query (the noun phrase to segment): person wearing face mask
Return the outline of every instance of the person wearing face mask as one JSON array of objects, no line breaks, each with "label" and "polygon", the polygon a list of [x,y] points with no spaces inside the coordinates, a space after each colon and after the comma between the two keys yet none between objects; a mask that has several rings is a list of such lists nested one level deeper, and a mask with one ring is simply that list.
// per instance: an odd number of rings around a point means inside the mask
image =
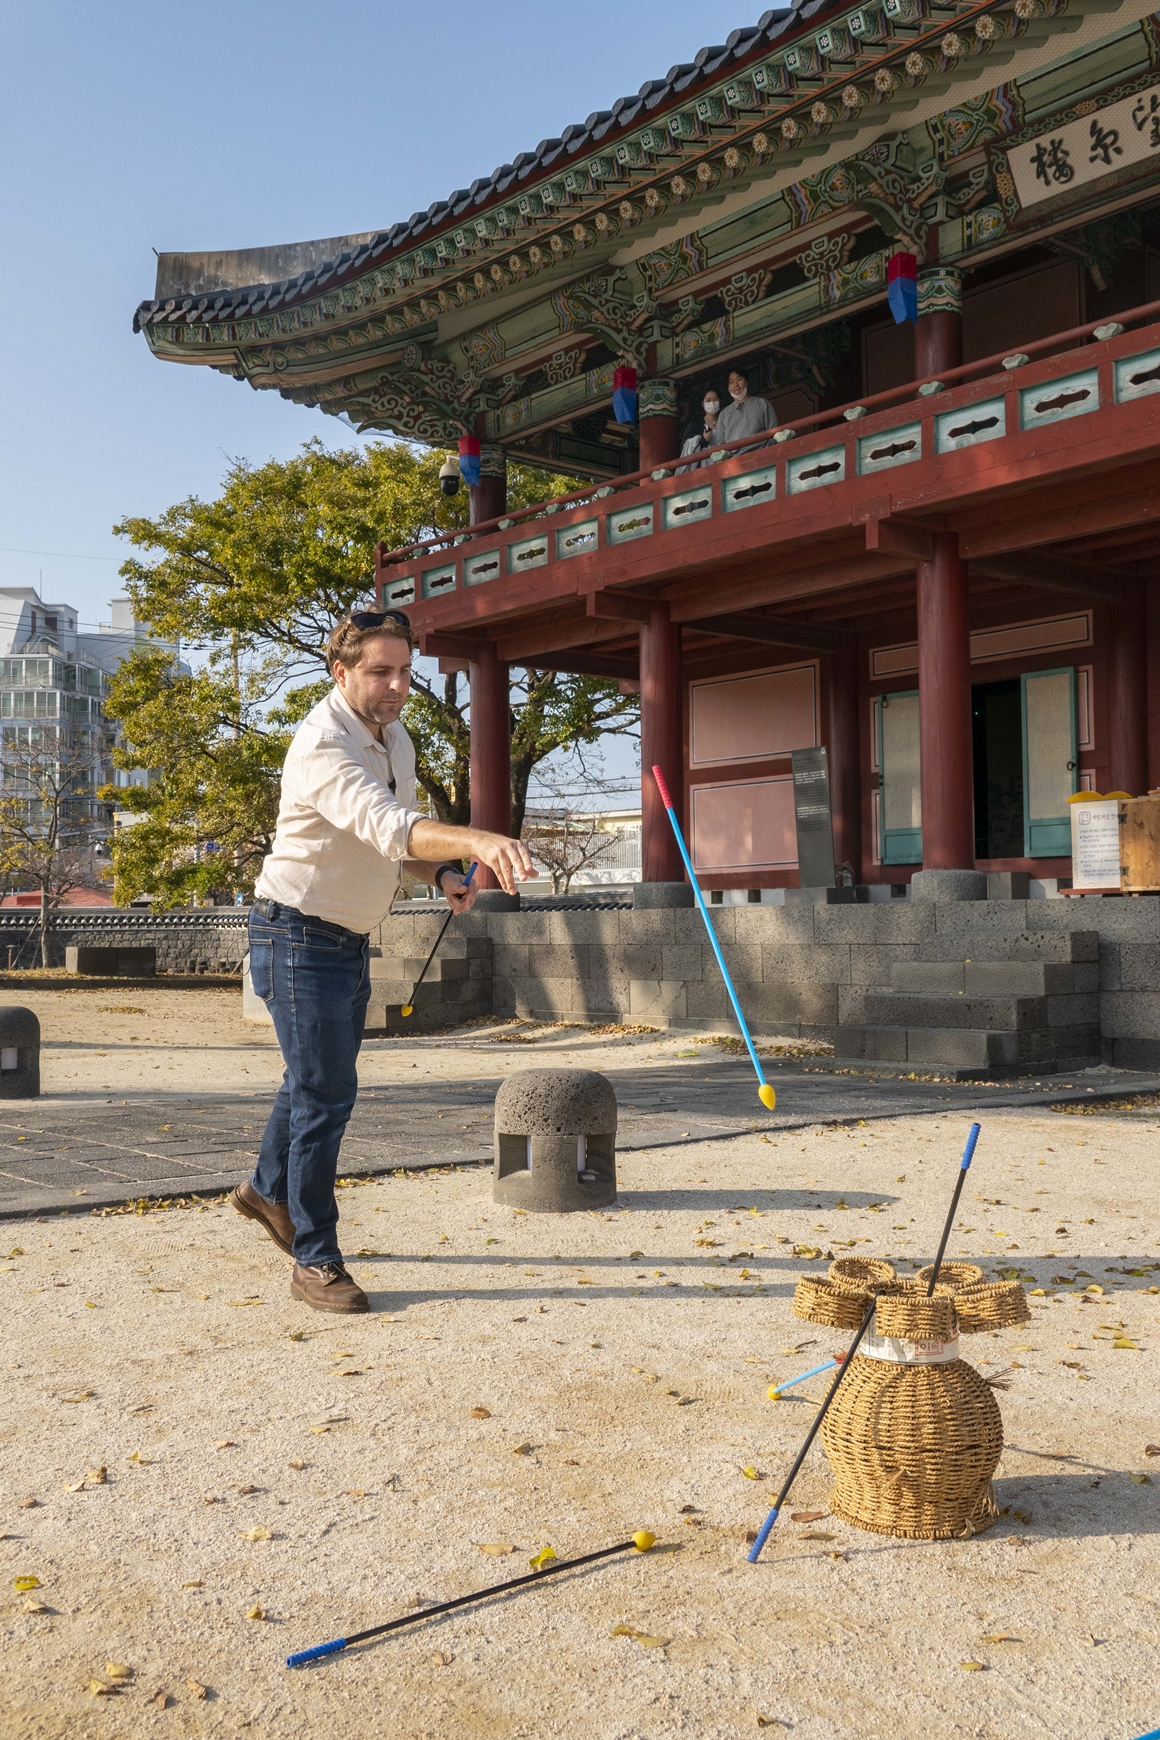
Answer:
[{"label": "person wearing face mask", "polygon": [[742,369],[733,369],[728,380],[728,388],[732,403],[720,412],[717,422],[715,439],[717,444],[721,445],[774,428],[778,421],[775,409],[766,398],[749,396],[749,377]]},{"label": "person wearing face mask", "polygon": [[[713,446],[716,439],[716,426],[721,407],[719,395],[716,389],[708,388],[703,395],[701,416],[691,418],[682,433],[681,457],[690,456]],[[694,467],[681,467],[682,472]]]}]

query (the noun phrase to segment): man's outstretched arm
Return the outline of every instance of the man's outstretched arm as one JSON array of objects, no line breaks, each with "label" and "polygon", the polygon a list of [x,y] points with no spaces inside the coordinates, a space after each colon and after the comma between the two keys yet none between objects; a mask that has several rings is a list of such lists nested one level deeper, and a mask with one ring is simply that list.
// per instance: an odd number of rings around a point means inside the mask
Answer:
[{"label": "man's outstretched arm", "polygon": [[[510,894],[517,891],[519,881],[532,878],[536,873],[524,842],[479,829],[457,826],[422,818],[413,824],[408,840],[407,859],[414,866],[411,873],[434,884],[437,865],[448,859],[477,859],[493,871],[502,888]],[[443,890],[450,896],[455,891],[453,886]],[[451,876],[447,875],[444,880],[451,885]]]}]

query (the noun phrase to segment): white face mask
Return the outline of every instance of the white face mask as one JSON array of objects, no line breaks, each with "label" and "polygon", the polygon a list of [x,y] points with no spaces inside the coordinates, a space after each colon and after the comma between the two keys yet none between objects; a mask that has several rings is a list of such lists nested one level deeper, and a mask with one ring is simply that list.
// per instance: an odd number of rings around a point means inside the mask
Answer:
[{"label": "white face mask", "polygon": [[719,413],[720,405],[719,399],[705,399],[703,406],[705,413],[710,415]]},{"label": "white face mask", "polygon": [[744,383],[739,390],[730,389],[731,398],[736,402],[743,400],[748,394],[748,388]]}]

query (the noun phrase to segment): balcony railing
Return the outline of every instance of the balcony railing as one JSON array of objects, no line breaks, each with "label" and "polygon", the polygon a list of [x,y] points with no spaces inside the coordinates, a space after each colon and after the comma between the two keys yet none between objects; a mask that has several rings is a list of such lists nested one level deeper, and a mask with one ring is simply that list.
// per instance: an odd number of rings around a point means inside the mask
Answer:
[{"label": "balcony railing", "polygon": [[[472,588],[566,563],[571,558],[687,527],[705,520],[890,472],[892,488],[902,483],[899,470],[918,460],[934,460],[1160,392],[1160,331],[1132,331],[1160,318],[1160,302],[1151,302],[1106,322],[1091,322],[1030,344],[1019,354],[998,353],[932,377],[813,415],[756,440],[752,435],[710,450],[701,459],[680,458],[458,531],[444,533],[378,556],[376,569],[385,605],[434,605]],[[432,627],[457,615],[454,607],[423,614]],[[1075,355],[1075,369],[1060,369],[1067,352]],[[753,453],[755,459],[742,469],[734,462]]]}]

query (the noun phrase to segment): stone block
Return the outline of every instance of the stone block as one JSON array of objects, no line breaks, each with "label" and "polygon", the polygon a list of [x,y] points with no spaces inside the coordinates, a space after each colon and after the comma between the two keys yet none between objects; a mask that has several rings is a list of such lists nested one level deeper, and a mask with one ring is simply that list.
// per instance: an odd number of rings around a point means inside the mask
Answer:
[{"label": "stone block", "polygon": [[541,978],[535,975],[526,976],[511,975],[507,982],[511,985],[518,1013],[533,1012],[538,1015],[561,1016],[574,1013],[578,999],[577,981],[569,978]]},{"label": "stone block", "polygon": [[1016,1067],[1019,1061],[1017,1037],[1014,1032],[959,1029],[933,1029],[907,1030],[907,1062],[917,1066],[1005,1070]]},{"label": "stone block", "polygon": [[[651,944],[630,944],[623,947],[620,952],[620,964],[629,977],[635,979],[658,979],[662,978],[661,965],[663,944],[658,942]],[[596,958],[594,950],[591,958],[594,965]]]},{"label": "stone block", "polygon": [[550,914],[544,910],[515,913],[490,913],[486,915],[484,934],[490,937],[494,944],[503,943],[518,945],[534,942],[547,942],[549,938],[549,926]]},{"label": "stone block", "polygon": [[936,913],[943,909],[933,902],[896,901],[892,902],[872,902],[864,906],[842,907],[824,907],[805,909],[813,914],[816,941],[827,944],[846,943],[853,945],[922,943],[936,935]]},{"label": "stone block", "polygon": [[1100,994],[1100,1026],[1105,1038],[1115,1040],[1129,1039],[1150,1040],[1160,1038],[1160,992],[1124,992]]},{"label": "stone block", "polygon": [[1099,993],[1078,994],[1051,996],[1047,998],[1047,1019],[1049,1027],[1059,1027],[1094,1024],[1099,1025]]},{"label": "stone block", "polygon": [[836,1059],[865,1059],[901,1063],[906,1061],[906,1029],[858,1025],[844,1026],[838,1028],[834,1040],[834,1054]]},{"label": "stone block", "polygon": [[546,978],[578,978],[586,975],[589,964],[588,945],[572,945],[531,943],[528,950],[530,975]]},{"label": "stone block", "polygon": [[[665,980],[699,981],[705,976],[706,966],[703,958],[701,941],[667,945],[662,947],[660,977]],[[720,972],[714,959],[712,966],[713,972]]]},{"label": "stone block", "polygon": [[761,944],[805,945],[832,938],[823,937],[820,927],[825,910],[809,906],[798,907],[746,905],[715,910],[732,912],[735,936],[739,943],[752,939]]},{"label": "stone block", "polygon": [[987,900],[987,875],[974,869],[937,869],[917,871],[911,878],[911,902],[977,902]]},{"label": "stone block", "polygon": [[647,911],[691,907],[696,903],[692,886],[684,882],[639,882],[633,884],[632,899],[634,911]]},{"label": "stone block", "polygon": [[686,986],[683,981],[666,981],[658,979],[634,980],[630,982],[630,1012],[634,1020],[663,1022],[672,1016],[687,1016]]},{"label": "stone block", "polygon": [[513,975],[526,976],[530,973],[528,945],[513,945],[504,943],[495,945],[492,969],[496,976],[508,977]]},{"label": "stone block", "polygon": [[1094,992],[1101,989],[1099,964],[1092,962],[1080,962],[1072,966],[1074,990],[1078,993]]},{"label": "stone block", "polygon": [[576,944],[594,944],[613,948],[619,946],[621,913],[616,910],[579,910],[581,911],[548,912],[548,940],[553,943]]},{"label": "stone block", "polygon": [[656,946],[668,941],[677,940],[674,920],[677,915],[673,909],[659,909],[623,911],[619,914],[621,945],[627,947],[631,945]]},{"label": "stone block", "polygon": [[101,976],[154,977],[156,972],[156,946],[116,946],[106,947],[82,945],[65,947],[65,971],[71,974]]},{"label": "stone block", "polygon": [[1074,968],[1070,962],[1018,961],[971,961],[967,962],[964,969],[965,989],[968,995],[984,996],[1001,995],[1031,996],[1054,995],[1070,995],[1074,990]]},{"label": "stone block", "polygon": [[38,1097],[40,1092],[40,1024],[34,1012],[22,1006],[0,1006],[0,1099],[25,1099]]},{"label": "stone block", "polygon": [[779,943],[763,943],[760,953],[760,977],[765,982],[821,982],[841,984],[850,982],[850,950],[844,945],[789,946]]},{"label": "stone block", "polygon": [[941,962],[912,961],[894,964],[889,981],[892,989],[901,993],[936,994],[958,994],[964,990],[964,965],[953,961]]},{"label": "stone block", "polygon": [[1127,991],[1160,991],[1160,942],[1136,942],[1131,944],[1121,944],[1119,950],[1120,988]]},{"label": "stone block", "polygon": [[793,984],[761,983],[735,986],[746,1019],[765,1022],[789,1022],[828,1028],[836,1026],[838,1019],[838,986],[831,984]]},{"label": "stone block", "polygon": [[1160,1072],[1160,1037],[1154,1038],[1124,1038],[1112,1040],[1110,1048],[1111,1054],[1107,1060],[1117,1067]]},{"label": "stone block", "polygon": [[866,997],[866,1017],[869,1023],[897,1025],[913,1028],[950,1028],[1022,1031],[1047,1026],[1046,999],[1040,998],[948,996],[871,991]]},{"label": "stone block", "polygon": [[731,1005],[723,982],[718,974],[713,977],[686,983],[686,1003],[689,1016],[717,1020],[731,1015]]},{"label": "stone block", "polygon": [[927,957],[927,946],[919,943],[889,944],[850,944],[847,984],[863,990],[873,987],[884,987],[891,984],[894,966],[899,963]]}]

